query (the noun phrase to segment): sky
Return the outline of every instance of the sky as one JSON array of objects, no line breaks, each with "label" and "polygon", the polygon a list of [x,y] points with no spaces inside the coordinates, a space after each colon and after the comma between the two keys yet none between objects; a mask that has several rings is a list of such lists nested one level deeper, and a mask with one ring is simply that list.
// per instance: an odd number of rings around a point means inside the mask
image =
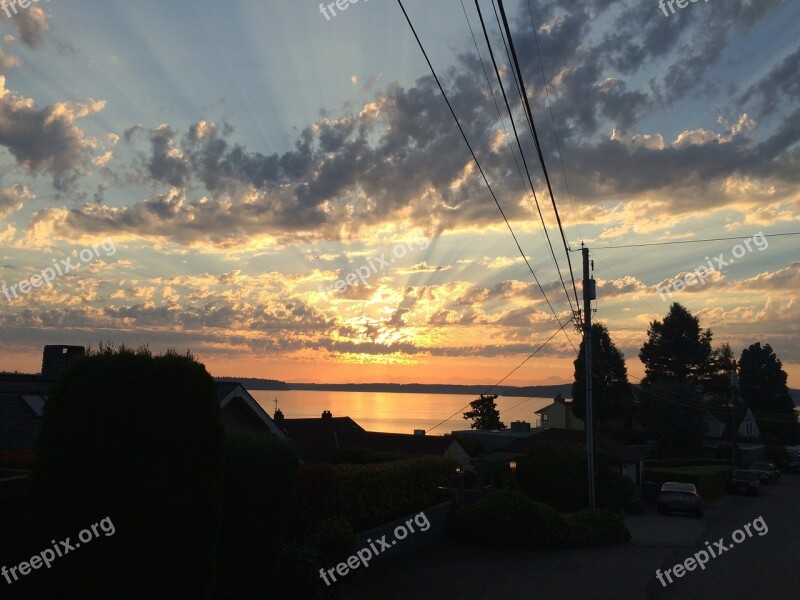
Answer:
[{"label": "sky", "polygon": [[[504,384],[571,383],[579,335],[570,323],[581,288],[581,242],[591,249],[598,295],[593,319],[606,325],[626,359],[632,383],[644,374],[638,355],[652,321],[665,317],[671,302],[680,302],[712,330],[714,347],[729,342],[737,356],[753,342],[769,343],[783,363],[792,387],[800,387],[799,307],[800,237],[777,235],[800,231],[800,2],[712,0],[669,11],[654,0],[506,0],[505,5],[535,125],[570,252],[575,289],[543,173],[518,99],[492,3],[479,2],[537,196],[533,199],[473,1],[406,0],[404,4],[495,196],[493,200],[396,1],[339,1],[345,10],[305,0],[43,1],[0,11],[0,279],[0,369],[37,372],[44,344],[146,344],[155,351],[190,349],[217,376],[265,377],[297,382],[497,383],[542,345]],[[701,243],[640,246],[711,238],[735,238]]]}]

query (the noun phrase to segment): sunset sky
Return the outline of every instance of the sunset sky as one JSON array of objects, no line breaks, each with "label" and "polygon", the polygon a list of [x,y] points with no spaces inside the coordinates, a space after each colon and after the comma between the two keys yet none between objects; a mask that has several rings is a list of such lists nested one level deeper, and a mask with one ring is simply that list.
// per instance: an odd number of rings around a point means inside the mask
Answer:
[{"label": "sunset sky", "polygon": [[[558,330],[555,318],[522,258],[457,129],[396,1],[362,0],[327,20],[316,1],[51,0],[0,18],[0,283],[16,286],[71,257],[72,270],[26,292],[0,293],[0,370],[39,371],[44,344],[148,344],[155,351],[190,348],[214,375],[265,377],[297,382],[495,383]],[[728,263],[737,245],[760,234],[800,232],[800,1],[760,0],[697,2],[666,18],[655,0],[529,0],[505,0],[538,131],[569,245],[591,247],[598,284],[597,320],[607,325],[636,383],[644,370],[637,357],[650,322],[665,315],[669,307],[656,290],[722,254]],[[572,313],[539,222],[506,137],[510,122],[500,119],[459,0],[406,0],[405,6],[522,247],[560,320],[567,323]],[[729,342],[737,355],[753,341],[772,344],[794,387],[800,387],[800,236],[758,238],[735,261],[667,300],[680,302],[714,332],[714,346]],[[505,382],[519,385],[569,382],[580,336],[569,326]],[[529,133],[522,141],[559,264],[571,294],[566,256]],[[490,2],[481,0],[492,44],[506,76],[509,68]],[[464,3],[483,61],[492,68],[472,0]],[[602,247],[724,237],[739,239],[694,244],[608,249]],[[336,292],[336,282],[361,269],[365,281]],[[580,281],[580,252],[571,255],[576,280]],[[490,69],[491,88],[504,111],[498,85]],[[515,101],[517,128],[524,134],[524,119]]]}]

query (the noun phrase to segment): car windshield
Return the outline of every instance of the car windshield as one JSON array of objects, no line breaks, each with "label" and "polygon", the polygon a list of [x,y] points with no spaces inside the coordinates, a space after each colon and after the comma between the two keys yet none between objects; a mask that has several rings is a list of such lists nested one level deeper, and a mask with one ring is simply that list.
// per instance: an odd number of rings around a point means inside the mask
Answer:
[{"label": "car windshield", "polygon": [[751,471],[745,471],[741,470],[734,473],[734,478],[739,480],[752,481],[757,480],[758,475]]},{"label": "car windshield", "polygon": [[771,466],[767,463],[754,463],[752,466],[753,469],[765,470],[769,470]]},{"label": "car windshield", "polygon": [[661,489],[662,492],[674,492],[695,493],[696,489],[693,484],[668,482],[664,483]]}]

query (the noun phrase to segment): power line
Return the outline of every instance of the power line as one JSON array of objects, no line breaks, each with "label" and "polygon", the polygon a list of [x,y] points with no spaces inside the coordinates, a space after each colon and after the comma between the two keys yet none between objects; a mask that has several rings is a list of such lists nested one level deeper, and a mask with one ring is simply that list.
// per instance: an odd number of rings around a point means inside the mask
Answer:
[{"label": "power line", "polygon": [[513,117],[512,113],[495,58],[478,0],[475,0],[475,4],[482,29],[494,69],[502,94],[512,128],[522,160],[530,187],[536,204],[537,209],[548,245],[569,304],[571,311],[575,314],[575,308],[573,306],[562,275],[560,266],[558,263],[535,190],[522,146]]},{"label": "power line", "polygon": [[[664,242],[657,242],[637,244],[618,245],[608,246],[593,246],[592,250],[601,250],[644,247],[699,243],[721,241],[728,241],[745,239],[741,236],[736,237],[729,237],[713,238],[694,240],[679,240]],[[762,234],[765,238],[789,236],[795,236],[800,235],[800,232],[788,232],[786,233]],[[580,250],[570,250],[576,252]]]},{"label": "power line", "polygon": [[562,239],[568,260],[570,275],[572,280],[576,303],[580,306],[580,302],[578,299],[577,291],[569,253],[569,246],[567,242],[553,192],[549,176],[536,129],[534,120],[527,95],[519,62],[502,0],[498,0],[498,3],[512,58],[513,58],[513,66],[517,76],[518,82],[524,103],[525,110],[528,115],[536,149],[541,165]]},{"label": "power line", "polygon": [[[559,332],[563,330],[564,326],[562,324],[551,336],[519,364],[497,383],[486,390],[481,396],[486,395],[491,391],[497,387],[532,358],[550,342]],[[447,418],[427,430],[426,433],[431,431],[455,417],[471,404],[471,401]]]},{"label": "power line", "polygon": [[[450,102],[419,37],[401,0],[397,1],[426,61],[455,122],[485,183],[507,226],[523,258],[556,320],[563,332],[564,327],[546,294],[519,242],[508,219],[505,214],[494,191],[493,190],[483,169]],[[566,337],[577,354],[577,351],[568,334],[564,331]]]},{"label": "power line", "polygon": [[527,162],[514,121],[513,116],[495,58],[478,0],[474,0],[484,36],[494,69],[502,94],[503,98],[512,128],[522,160],[530,187],[533,195],[541,222],[554,262],[571,310],[575,313],[575,309],[573,306],[562,275],[560,266],[556,257],[539,203],[528,167]]},{"label": "power line", "polygon": [[549,94],[549,88],[543,64],[542,56],[535,25],[530,0],[527,0],[533,35],[537,51],[546,97],[548,107],[553,127],[553,131],[564,180],[564,183],[572,213],[578,233],[582,237],[578,219],[576,215],[573,202],[570,191],[562,152],[553,111],[552,105]]}]

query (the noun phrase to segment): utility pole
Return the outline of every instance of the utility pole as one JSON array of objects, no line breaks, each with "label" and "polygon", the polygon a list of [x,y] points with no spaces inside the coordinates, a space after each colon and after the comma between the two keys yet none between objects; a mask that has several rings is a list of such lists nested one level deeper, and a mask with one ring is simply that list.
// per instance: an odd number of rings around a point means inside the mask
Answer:
[{"label": "utility pole", "polygon": [[596,508],[595,485],[593,419],[593,403],[592,394],[593,388],[592,347],[591,301],[596,299],[595,281],[591,278],[590,273],[589,249],[582,244],[583,270],[583,289],[584,311],[583,319],[584,331],[584,344],[586,376],[586,423],[587,445],[587,457],[589,508]]},{"label": "utility pole", "polygon": [[735,414],[736,392],[738,381],[735,364],[730,374],[731,388],[731,438],[732,444],[731,448],[732,456],[732,464],[734,468],[738,467],[736,457],[736,443],[737,433],[735,429]]}]

